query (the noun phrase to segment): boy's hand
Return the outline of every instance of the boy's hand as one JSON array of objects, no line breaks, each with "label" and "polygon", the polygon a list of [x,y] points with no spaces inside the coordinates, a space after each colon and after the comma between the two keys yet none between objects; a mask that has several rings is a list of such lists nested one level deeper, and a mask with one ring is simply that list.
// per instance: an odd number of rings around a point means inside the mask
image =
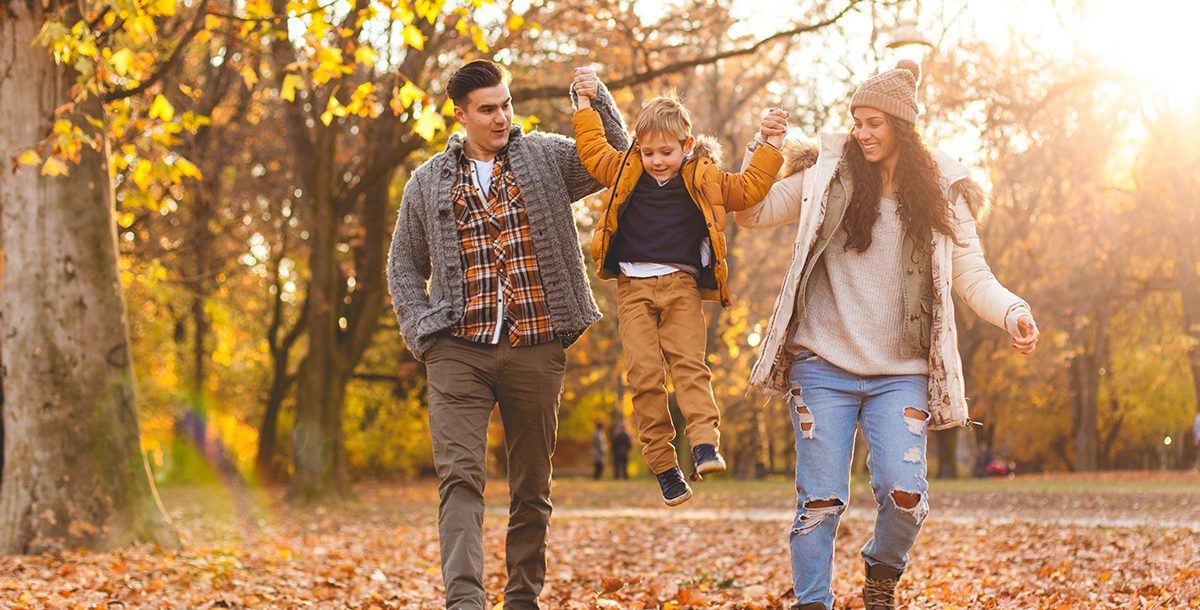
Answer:
[{"label": "boy's hand", "polygon": [[787,120],[790,115],[787,111],[779,108],[770,108],[764,113],[759,132],[763,139],[776,148],[781,148],[788,129],[788,124]]},{"label": "boy's hand", "polygon": [[579,108],[587,108],[591,106],[591,101],[598,95],[599,83],[595,69],[590,67],[577,67],[574,71],[574,77],[571,88],[577,96],[578,104]]}]

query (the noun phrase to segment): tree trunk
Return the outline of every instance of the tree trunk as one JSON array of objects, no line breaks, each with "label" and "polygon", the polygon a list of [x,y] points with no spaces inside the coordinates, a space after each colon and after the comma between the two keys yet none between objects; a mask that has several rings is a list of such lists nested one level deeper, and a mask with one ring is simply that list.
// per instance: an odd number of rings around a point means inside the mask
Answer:
[{"label": "tree trunk", "polygon": [[1190,238],[1180,240],[1176,247],[1179,258],[1177,269],[1177,282],[1182,301],[1184,333],[1191,340],[1188,352],[1190,369],[1194,391],[1195,408],[1194,412],[1200,414],[1200,247],[1196,242],[1196,237],[1193,232]]},{"label": "tree trunk", "polygon": [[[0,198],[5,204],[0,226],[8,264],[0,308],[3,312],[3,362],[23,364],[2,371],[6,402],[3,416],[8,437],[0,501],[0,553],[41,553],[73,548],[108,549],[141,540],[176,548],[180,542],[160,503],[140,444],[125,306],[118,274],[113,192],[105,156],[86,147],[68,177],[44,177],[34,168],[0,172]],[[48,51],[29,45],[44,20],[37,3],[16,2],[0,18],[0,64],[8,69],[0,75],[0,151],[17,151],[38,141],[57,107],[68,101],[67,89],[75,83],[74,73],[54,64]],[[99,117],[99,106],[82,109]]]},{"label": "tree trunk", "polygon": [[342,219],[332,194],[336,129],[319,129],[318,143],[314,150],[308,176],[306,197],[310,212],[310,273],[305,330],[309,349],[299,368],[296,420],[292,436],[294,470],[287,496],[289,502],[301,505],[345,500],[352,497],[345,455],[344,434],[341,428],[341,391],[339,383],[343,376],[337,350],[340,306],[338,240]]},{"label": "tree trunk", "polygon": [[256,457],[256,470],[260,477],[271,480],[282,480],[286,470],[275,461],[278,433],[278,420],[286,394],[294,379],[286,370],[288,364],[286,360],[275,360],[272,384],[265,407],[263,418],[258,431],[258,445]]},{"label": "tree trunk", "polygon": [[1074,406],[1074,469],[1081,472],[1094,471],[1098,465],[1098,412],[1099,373],[1097,360],[1092,353],[1085,352],[1071,359],[1070,366],[1071,393]]},{"label": "tree trunk", "polygon": [[[4,461],[4,423],[3,413],[4,393],[2,379],[4,375],[0,374],[0,487],[4,486],[2,477]],[[3,245],[3,231],[0,229],[0,295],[4,294],[5,260]],[[3,215],[4,201],[3,197],[0,197],[0,218]],[[3,328],[3,313],[0,309],[0,328]],[[0,357],[0,371],[3,371],[3,359]],[[0,354],[4,353],[2,348],[3,342],[0,338]],[[4,84],[0,81],[0,85]]]}]

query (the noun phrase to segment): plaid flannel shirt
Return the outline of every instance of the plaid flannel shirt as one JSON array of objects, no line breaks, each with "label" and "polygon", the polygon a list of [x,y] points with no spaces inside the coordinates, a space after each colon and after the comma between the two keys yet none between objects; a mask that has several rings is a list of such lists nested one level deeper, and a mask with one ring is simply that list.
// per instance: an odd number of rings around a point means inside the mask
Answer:
[{"label": "plaid flannel shirt", "polygon": [[485,199],[475,181],[473,164],[464,154],[460,156],[457,179],[451,193],[460,245],[460,253],[464,277],[465,312],[462,319],[450,328],[450,334],[470,341],[489,344],[498,342],[502,328],[508,329],[508,342],[514,347],[536,345],[558,339],[552,326],[524,207],[506,151],[495,156],[490,187]]}]

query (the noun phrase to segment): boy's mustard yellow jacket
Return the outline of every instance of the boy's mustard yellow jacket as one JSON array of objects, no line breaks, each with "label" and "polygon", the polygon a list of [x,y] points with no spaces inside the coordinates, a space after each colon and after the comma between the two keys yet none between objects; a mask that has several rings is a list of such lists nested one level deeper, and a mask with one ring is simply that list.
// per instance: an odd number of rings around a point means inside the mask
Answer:
[{"label": "boy's mustard yellow jacket", "polygon": [[[707,136],[697,136],[693,153],[683,164],[681,171],[687,191],[702,213],[708,229],[714,255],[711,266],[701,270],[697,283],[703,299],[718,301],[724,308],[732,304],[727,289],[726,241],[723,231],[727,211],[737,212],[760,202],[772,185],[783,161],[780,151],[769,145],[759,146],[753,154],[750,164],[743,173],[731,173],[720,170],[721,150],[715,139]],[[617,151],[608,144],[599,114],[593,108],[582,108],[575,113],[573,120],[576,145],[580,160],[592,177],[609,189],[602,215],[596,225],[590,251],[602,279],[613,279],[617,274],[605,267],[605,260],[617,230],[621,210],[631,195],[644,169],[636,139],[627,152]]]}]

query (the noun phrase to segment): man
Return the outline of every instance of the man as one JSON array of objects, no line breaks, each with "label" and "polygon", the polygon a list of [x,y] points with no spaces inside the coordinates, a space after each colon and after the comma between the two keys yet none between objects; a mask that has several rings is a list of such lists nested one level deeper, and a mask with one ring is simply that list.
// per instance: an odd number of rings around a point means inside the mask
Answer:
[{"label": "man", "polygon": [[[572,139],[544,133],[525,134],[513,123],[508,71],[493,62],[478,59],[463,66],[448,81],[447,90],[463,132],[452,135],[445,149],[415,171],[406,185],[389,256],[389,288],[403,337],[415,357],[427,365],[429,421],[436,470],[440,478],[439,533],[447,609],[484,610],[482,525],[488,419],[494,404],[499,403],[508,459],[510,514],[506,543],[507,584],[503,601],[508,610],[536,609],[545,574],[546,534],[552,506],[550,500],[551,461],[557,434],[557,413],[565,365],[564,350],[601,316],[590,292],[570,203],[600,189],[579,162]],[[600,89],[597,101],[612,145],[624,149],[629,147],[625,126],[609,94],[589,69],[578,69],[574,85]]]},{"label": "man", "polygon": [[628,479],[628,458],[632,445],[631,437],[626,430],[624,423],[620,423],[616,433],[613,438],[612,447],[614,478],[620,480]]}]

